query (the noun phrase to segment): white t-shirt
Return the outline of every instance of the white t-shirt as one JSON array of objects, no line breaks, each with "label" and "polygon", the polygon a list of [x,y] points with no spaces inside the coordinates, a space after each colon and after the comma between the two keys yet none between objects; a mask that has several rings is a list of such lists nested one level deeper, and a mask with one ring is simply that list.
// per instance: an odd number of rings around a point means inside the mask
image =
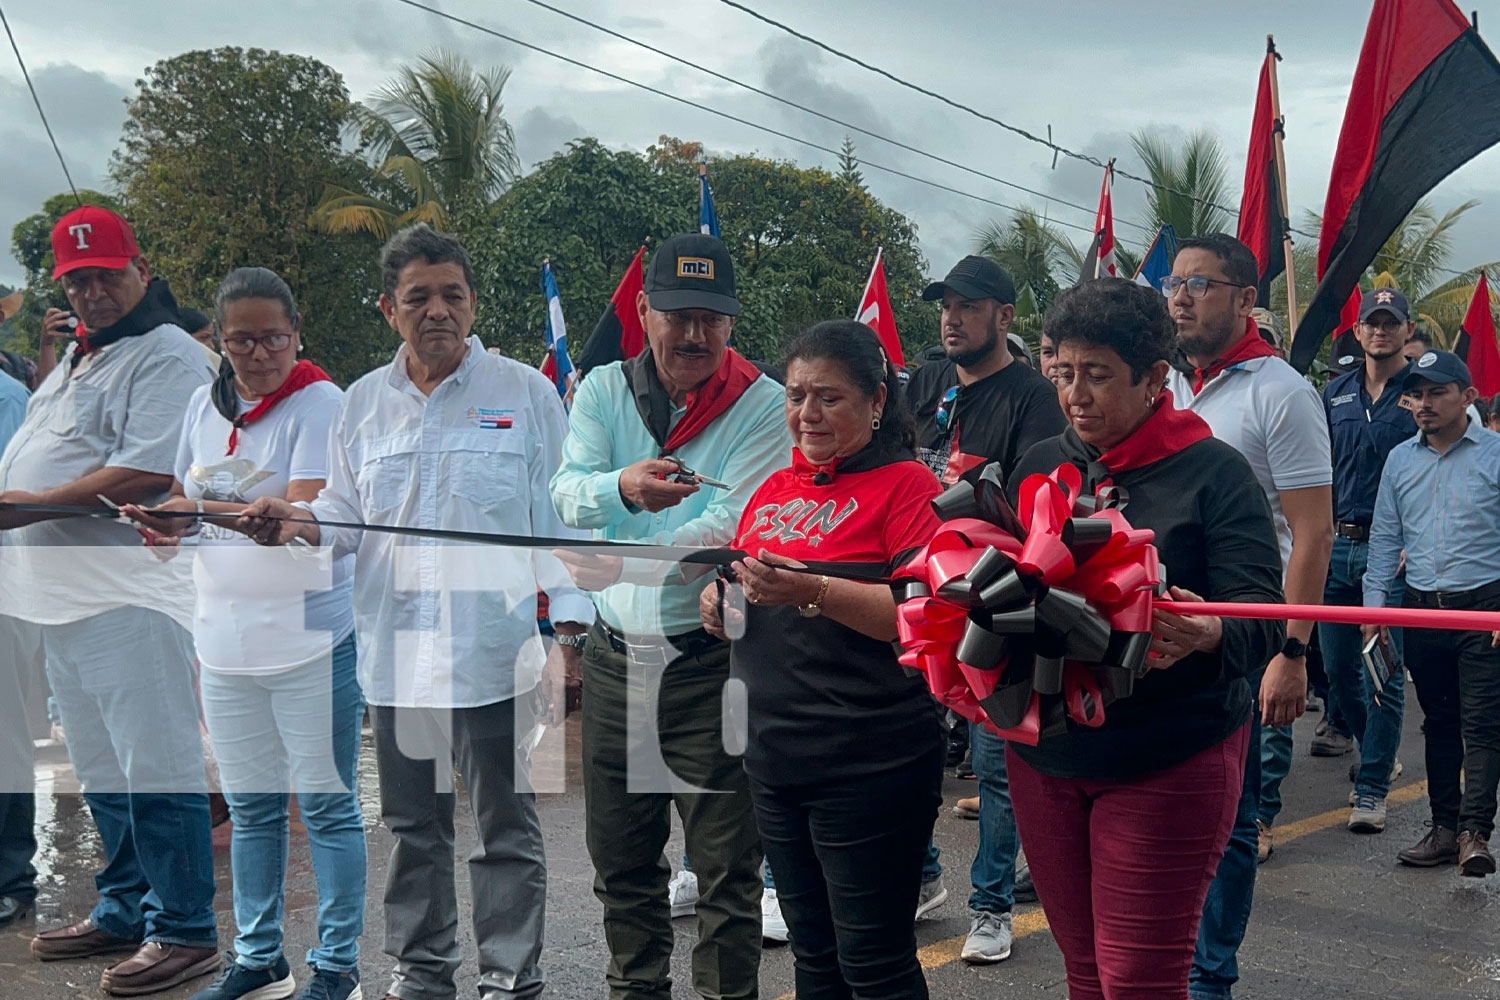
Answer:
[{"label": "white t-shirt", "polygon": [[1277,357],[1261,357],[1235,364],[1207,383],[1196,397],[1186,376],[1173,368],[1168,383],[1177,406],[1195,411],[1208,423],[1215,437],[1231,445],[1247,459],[1272,508],[1283,565],[1287,565],[1292,549],[1292,533],[1281,504],[1280,491],[1332,485],[1332,467],[1330,437],[1322,401],[1317,391],[1291,365]]},{"label": "white t-shirt", "polygon": [[[164,324],[140,336],[127,337],[99,349],[73,367],[74,344],[29,400],[26,416],[0,457],[0,490],[46,491],[109,467],[121,467],[170,477],[183,422],[184,401],[214,378],[202,346],[176,325]],[[167,614],[185,628],[190,625],[194,600],[187,559],[161,560],[144,546],[133,524],[101,519],[58,519],[0,532],[0,613],[48,626],[79,621],[122,607],[146,607]],[[147,504],[167,499],[165,492]]]},{"label": "white t-shirt", "polygon": [[[325,656],[353,631],[352,590],[353,556],[312,558],[281,548],[266,548],[228,529],[205,522],[199,535],[194,570],[197,598],[193,632],[201,665],[223,673],[266,674],[292,668]],[[268,413],[240,430],[235,455],[226,455],[231,425],[212,405],[210,386],[193,393],[178,448],[175,473],[189,498],[243,503],[265,496],[285,497],[290,481],[328,479],[328,437],[343,394],[331,381],[308,385],[277,403]],[[255,404],[241,399],[241,413]]]}]

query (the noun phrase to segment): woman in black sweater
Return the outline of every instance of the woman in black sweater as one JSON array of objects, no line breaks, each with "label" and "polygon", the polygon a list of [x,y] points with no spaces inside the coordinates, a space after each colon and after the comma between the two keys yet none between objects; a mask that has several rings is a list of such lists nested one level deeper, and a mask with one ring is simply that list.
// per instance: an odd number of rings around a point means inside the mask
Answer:
[{"label": "woman in black sweater", "polygon": [[[1284,623],[1157,613],[1147,675],[1138,681],[1131,696],[1110,705],[1105,723],[1097,728],[1075,725],[1035,747],[1008,745],[1008,766],[1017,820],[1040,898],[1065,959],[1071,1000],[1185,999],[1202,905],[1229,836],[1241,788],[1253,704],[1246,676],[1262,668],[1284,641]],[[1197,414],[1176,410],[1164,385],[1176,332],[1161,294],[1118,278],[1078,286],[1058,296],[1044,324],[1058,354],[1053,376],[1071,428],[1035,446],[1020,459],[1012,483],[1070,462],[1083,473],[1086,494],[1112,483],[1128,498],[1122,512],[1134,527],[1152,529],[1174,600],[1281,602],[1281,567],[1269,506],[1247,463],[1233,448],[1215,440]]]}]

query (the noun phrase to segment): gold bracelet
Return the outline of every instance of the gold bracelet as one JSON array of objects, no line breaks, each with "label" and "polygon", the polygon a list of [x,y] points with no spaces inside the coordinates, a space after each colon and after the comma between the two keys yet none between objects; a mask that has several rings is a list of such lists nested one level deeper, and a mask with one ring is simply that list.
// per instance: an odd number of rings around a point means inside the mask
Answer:
[{"label": "gold bracelet", "polygon": [[822,614],[822,604],[827,595],[830,585],[830,579],[826,574],[821,577],[819,590],[814,600],[810,604],[799,607],[799,613],[805,618],[813,618]]}]

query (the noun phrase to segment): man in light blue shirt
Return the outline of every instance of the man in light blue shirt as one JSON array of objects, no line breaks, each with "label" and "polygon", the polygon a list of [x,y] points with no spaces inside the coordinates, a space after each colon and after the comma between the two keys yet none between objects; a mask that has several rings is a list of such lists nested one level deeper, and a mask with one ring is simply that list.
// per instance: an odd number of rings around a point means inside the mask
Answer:
[{"label": "man in light blue shirt", "polygon": [[[1401,388],[1413,401],[1419,434],[1391,449],[1382,474],[1371,527],[1369,560],[1364,582],[1364,605],[1382,607],[1395,580],[1403,549],[1406,556],[1406,586],[1402,603],[1406,607],[1500,611],[1500,435],[1481,428],[1466,412],[1477,396],[1468,367],[1454,354],[1442,351],[1423,353],[1405,377]],[[1422,868],[1458,862],[1463,876],[1484,877],[1497,869],[1487,843],[1495,825],[1500,767],[1500,632],[1408,629],[1404,652],[1422,710],[1433,829],[1419,842],[1397,856],[1403,863]],[[1366,625],[1364,635],[1388,641],[1385,630]]]},{"label": "man in light blue shirt", "polygon": [[[584,652],[583,747],[587,837],[611,958],[606,974],[611,1000],[668,1000],[672,935],[665,854],[674,802],[683,824],[687,854],[700,886],[699,937],[692,958],[694,989],[705,998],[757,997],[761,928],[761,849],[742,765],[725,747],[739,738],[724,726],[722,705],[731,704],[728,646],[702,630],[697,607],[703,581],[661,563],[563,555],[580,586],[595,591],[599,615]],[[577,390],[560,468],[550,484],[561,519],[605,539],[710,547],[732,543],[747,501],[772,472],[790,463],[791,446],[782,387],[727,346],[738,312],[732,263],[722,241],[696,234],[670,238],[654,254],[637,304],[648,348],[634,359],[593,369]]]}]

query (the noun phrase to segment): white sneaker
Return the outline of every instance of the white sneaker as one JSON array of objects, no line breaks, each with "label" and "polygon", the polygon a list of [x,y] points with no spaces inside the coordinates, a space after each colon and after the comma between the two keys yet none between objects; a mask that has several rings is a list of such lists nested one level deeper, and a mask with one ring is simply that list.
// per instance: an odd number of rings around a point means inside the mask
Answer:
[{"label": "white sneaker", "polygon": [[1386,799],[1368,795],[1358,796],[1351,809],[1347,824],[1350,830],[1357,833],[1380,833],[1385,829],[1387,814]]},{"label": "white sneaker", "polygon": [[682,870],[668,884],[671,918],[679,918],[693,915],[699,898],[699,888],[696,876],[692,871]]},{"label": "white sneaker", "polygon": [[994,964],[1008,959],[1011,955],[1013,939],[1013,917],[1011,913],[998,914],[982,911],[971,911],[971,928],[961,952],[961,958],[969,964]]},{"label": "white sneaker", "polygon": [[940,875],[938,879],[922,883],[914,920],[921,920],[929,913],[942,905],[946,901],[948,894]]},{"label": "white sneaker", "polygon": [[789,942],[789,929],[782,914],[776,889],[764,889],[761,905],[761,911],[763,928],[762,935],[764,940],[779,943]]}]

